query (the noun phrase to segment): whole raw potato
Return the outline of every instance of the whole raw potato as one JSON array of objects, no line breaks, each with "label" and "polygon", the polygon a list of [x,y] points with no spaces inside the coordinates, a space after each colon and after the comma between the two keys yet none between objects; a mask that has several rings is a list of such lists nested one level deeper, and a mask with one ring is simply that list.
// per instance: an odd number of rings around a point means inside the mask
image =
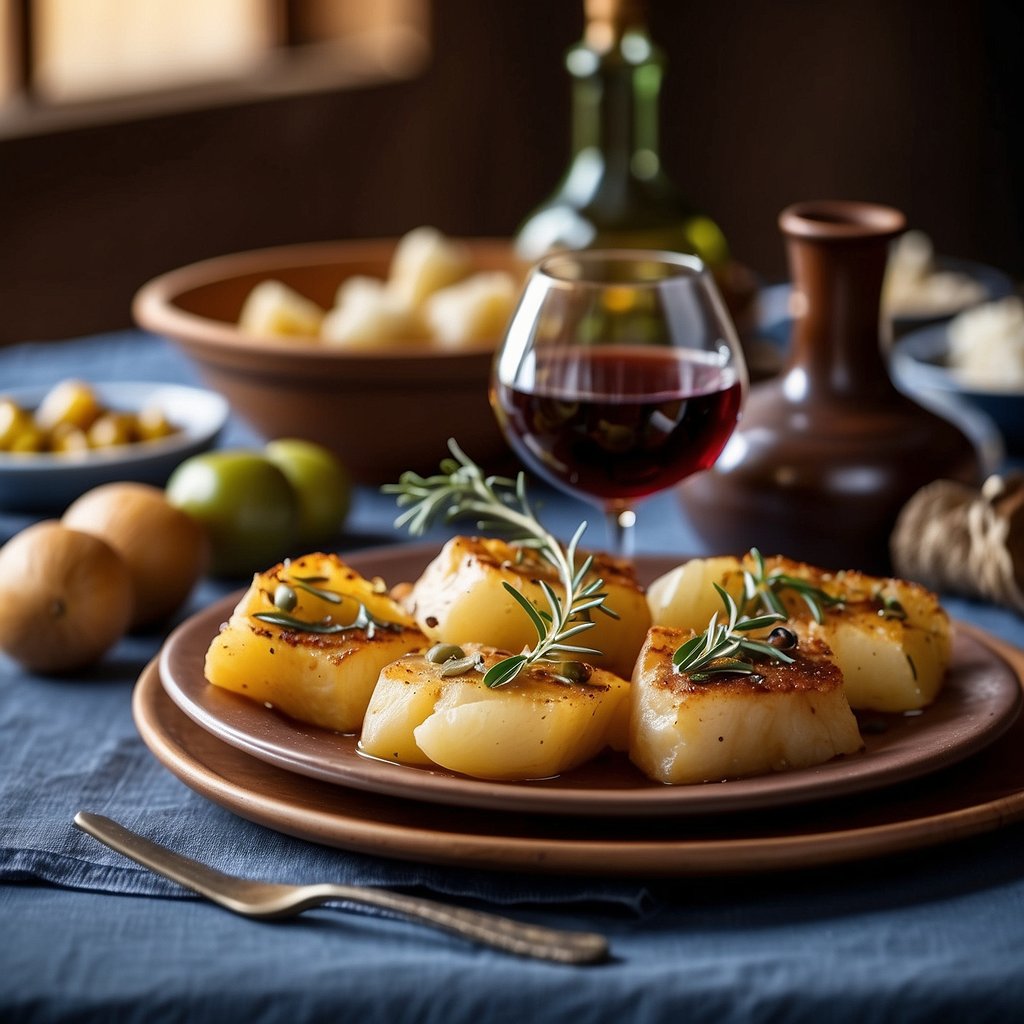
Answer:
[{"label": "whole raw potato", "polygon": [[88,666],[98,660],[125,633],[133,613],[133,589],[129,571],[123,560],[105,541],[51,520],[35,524],[15,535],[0,550],[0,649],[32,672],[57,673]]},{"label": "whole raw potato", "polygon": [[201,524],[167,501],[161,488],[140,483],[111,483],[96,488],[84,494],[69,506],[61,520],[63,525],[103,538],[122,558],[130,571],[135,597],[135,610],[131,627],[145,626],[166,618],[182,605],[205,569],[209,556],[207,536]]}]

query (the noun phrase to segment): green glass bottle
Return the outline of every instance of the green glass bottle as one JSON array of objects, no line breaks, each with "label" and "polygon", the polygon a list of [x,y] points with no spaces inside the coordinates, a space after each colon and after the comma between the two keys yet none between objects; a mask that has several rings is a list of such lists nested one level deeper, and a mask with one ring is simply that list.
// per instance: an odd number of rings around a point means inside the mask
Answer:
[{"label": "green glass bottle", "polygon": [[585,37],[568,52],[566,64],[573,81],[572,115],[573,153],[570,167],[554,194],[526,219],[516,235],[518,256],[531,262],[552,250],[602,247],[655,248],[696,254],[715,270],[725,267],[730,257],[723,233],[711,218],[691,208],[662,169],[658,144],[659,96],[665,60],[647,32],[645,4],[640,0],[585,0]]}]

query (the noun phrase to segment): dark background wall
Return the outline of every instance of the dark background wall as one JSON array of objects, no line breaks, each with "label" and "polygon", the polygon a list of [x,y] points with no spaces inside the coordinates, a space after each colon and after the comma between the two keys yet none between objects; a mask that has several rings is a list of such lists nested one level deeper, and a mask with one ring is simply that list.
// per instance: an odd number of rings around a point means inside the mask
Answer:
[{"label": "dark background wall", "polygon": [[[569,87],[562,56],[582,31],[581,0],[434,0],[434,53],[428,70],[414,82],[29,138],[0,141],[0,342],[64,336],[127,325],[134,288],[156,273],[206,255],[294,241],[398,234],[425,222],[457,235],[510,235],[526,212],[551,189],[568,159]],[[1024,5],[1005,0],[718,0],[714,3],[651,0],[651,30],[670,61],[663,92],[662,143],[666,166],[692,200],[720,220],[738,257],[772,280],[786,275],[775,219],[780,208],[797,199],[832,197],[878,200],[896,205],[948,255],[983,260],[1024,278],[1024,158],[1019,104]]]}]

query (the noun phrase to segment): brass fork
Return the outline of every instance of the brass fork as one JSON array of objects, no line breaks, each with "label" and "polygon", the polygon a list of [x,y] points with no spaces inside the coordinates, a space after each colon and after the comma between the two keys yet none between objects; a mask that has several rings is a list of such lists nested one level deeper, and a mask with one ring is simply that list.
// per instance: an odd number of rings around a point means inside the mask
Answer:
[{"label": "brass fork", "polygon": [[291,917],[329,902],[343,900],[384,909],[411,920],[499,950],[528,957],[568,964],[588,964],[606,961],[609,953],[607,940],[597,933],[562,931],[517,922],[508,918],[376,888],[329,884],[291,885],[234,877],[184,856],[136,834],[106,816],[83,811],[75,815],[74,825],[123,855],[242,916],[264,919]]}]

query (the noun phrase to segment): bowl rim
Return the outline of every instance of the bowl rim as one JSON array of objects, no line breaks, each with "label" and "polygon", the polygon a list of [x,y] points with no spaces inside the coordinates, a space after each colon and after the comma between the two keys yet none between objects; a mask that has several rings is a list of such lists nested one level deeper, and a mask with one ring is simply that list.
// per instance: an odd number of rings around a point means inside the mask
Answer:
[{"label": "bowl rim", "polygon": [[[132,317],[140,328],[167,337],[192,350],[238,354],[255,351],[270,357],[282,357],[305,364],[397,362],[408,363],[442,361],[451,364],[477,361],[494,355],[495,343],[488,342],[452,350],[438,346],[427,348],[417,342],[378,350],[347,351],[316,344],[269,338],[254,340],[244,337],[234,323],[210,319],[189,312],[176,305],[176,297],[183,292],[216,283],[217,275],[235,277],[281,269],[329,264],[348,257],[389,258],[400,238],[379,238],[305,242],[260,248],[210,257],[169,270],[145,282],[134,294],[131,304]],[[480,250],[505,250],[514,257],[512,241],[500,237],[452,237],[452,241]]]},{"label": "bowl rim", "polygon": [[[79,473],[95,468],[115,466],[131,467],[190,451],[213,442],[225,427],[230,415],[230,405],[224,397],[211,390],[183,384],[152,381],[89,381],[102,401],[124,407],[128,401],[135,405],[142,399],[167,392],[168,399],[187,399],[189,403],[199,403],[203,415],[183,417],[175,434],[149,441],[90,450],[80,453],[37,452],[33,453],[15,453],[0,451],[0,476],[63,472]],[[10,397],[22,403],[37,404],[53,385],[27,385],[0,389],[0,397]]]},{"label": "bowl rim", "polygon": [[[1016,287],[1011,276],[996,266],[981,262],[938,254],[935,258],[936,271],[961,273],[986,287],[986,298],[971,303],[941,310],[893,311],[890,317],[892,324],[899,329],[902,336],[947,323],[969,308],[1016,294]],[[793,319],[788,310],[789,296],[793,289],[792,279],[774,281],[759,288],[756,300],[761,311],[759,326],[774,336],[791,328]]]},{"label": "bowl rim", "polygon": [[964,379],[956,370],[948,366],[946,361],[948,354],[948,322],[928,326],[907,334],[893,343],[891,350],[891,359],[894,373],[911,386],[926,387],[972,398],[991,400],[1024,398],[1024,389],[1016,386],[1003,388],[993,387],[983,387]]}]

